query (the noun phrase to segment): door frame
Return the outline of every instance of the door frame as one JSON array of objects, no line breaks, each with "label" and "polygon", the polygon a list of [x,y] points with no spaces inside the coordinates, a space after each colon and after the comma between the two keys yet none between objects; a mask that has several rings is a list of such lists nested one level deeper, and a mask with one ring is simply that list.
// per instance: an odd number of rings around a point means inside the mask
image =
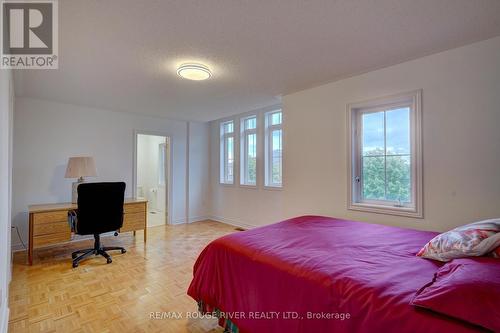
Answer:
[{"label": "door frame", "polygon": [[172,186],[173,178],[172,180],[173,162],[173,145],[174,145],[172,136],[170,133],[161,131],[139,130],[134,130],[133,143],[133,185],[132,194],[134,198],[137,198],[137,151],[138,135],[142,135],[161,136],[167,138],[168,142],[168,166],[166,163],[165,167],[167,168],[166,172],[167,182],[167,190],[166,188],[167,198],[166,206],[167,214],[167,219],[166,224],[172,225],[172,209],[173,205]]}]

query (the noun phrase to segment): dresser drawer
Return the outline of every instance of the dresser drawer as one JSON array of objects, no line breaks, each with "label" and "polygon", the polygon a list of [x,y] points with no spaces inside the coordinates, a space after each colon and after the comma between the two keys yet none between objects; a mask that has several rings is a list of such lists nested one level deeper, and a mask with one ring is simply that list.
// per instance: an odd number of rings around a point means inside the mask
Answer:
[{"label": "dresser drawer", "polygon": [[33,225],[33,235],[36,236],[59,233],[65,233],[70,232],[70,228],[67,221],[63,221],[61,222],[39,223]]},{"label": "dresser drawer", "polygon": [[134,203],[130,204],[125,204],[124,207],[124,212],[125,214],[132,213],[137,213],[141,212],[145,213],[146,209],[146,204],[144,203]]},{"label": "dresser drawer", "polygon": [[124,215],[124,220],[122,228],[119,230],[122,232],[145,229],[146,223],[145,218],[145,211],[141,212],[133,213],[128,213]]},{"label": "dresser drawer", "polygon": [[50,245],[68,241],[71,240],[71,234],[68,227],[67,232],[62,232],[43,235],[35,236],[33,238],[33,244],[34,248]]},{"label": "dresser drawer", "polygon": [[33,218],[33,223],[36,224],[42,224],[47,223],[60,222],[67,221],[68,210],[63,210],[61,211],[57,211],[38,213],[34,213]]}]

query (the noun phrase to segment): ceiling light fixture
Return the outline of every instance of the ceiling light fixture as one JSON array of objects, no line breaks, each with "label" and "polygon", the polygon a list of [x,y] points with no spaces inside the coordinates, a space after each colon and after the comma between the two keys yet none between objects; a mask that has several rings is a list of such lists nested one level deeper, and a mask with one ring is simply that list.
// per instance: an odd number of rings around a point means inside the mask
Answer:
[{"label": "ceiling light fixture", "polygon": [[177,70],[177,74],[183,78],[185,79],[198,81],[205,80],[210,78],[212,74],[208,67],[200,64],[196,64],[191,63],[187,64],[184,64],[180,66]]}]

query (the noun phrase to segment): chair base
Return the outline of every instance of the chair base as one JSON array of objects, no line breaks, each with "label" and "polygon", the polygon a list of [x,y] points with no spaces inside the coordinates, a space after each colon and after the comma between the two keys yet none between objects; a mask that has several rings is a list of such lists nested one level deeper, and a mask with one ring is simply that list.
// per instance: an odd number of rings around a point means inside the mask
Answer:
[{"label": "chair base", "polygon": [[107,259],[107,264],[112,263],[112,258],[106,251],[120,250],[122,254],[126,252],[125,248],[121,247],[102,247],[100,244],[100,237],[99,233],[94,235],[95,243],[93,248],[78,250],[72,253],[72,264],[73,268],[78,267],[80,261],[87,258],[92,255],[100,255]]}]

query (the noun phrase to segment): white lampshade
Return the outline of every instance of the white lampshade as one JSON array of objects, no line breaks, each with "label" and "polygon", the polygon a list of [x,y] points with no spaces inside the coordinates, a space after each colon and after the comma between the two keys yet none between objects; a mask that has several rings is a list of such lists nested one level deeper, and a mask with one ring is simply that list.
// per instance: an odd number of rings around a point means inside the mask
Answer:
[{"label": "white lampshade", "polygon": [[97,177],[97,172],[94,161],[93,157],[71,157],[68,161],[65,178],[71,178],[92,177]]}]

